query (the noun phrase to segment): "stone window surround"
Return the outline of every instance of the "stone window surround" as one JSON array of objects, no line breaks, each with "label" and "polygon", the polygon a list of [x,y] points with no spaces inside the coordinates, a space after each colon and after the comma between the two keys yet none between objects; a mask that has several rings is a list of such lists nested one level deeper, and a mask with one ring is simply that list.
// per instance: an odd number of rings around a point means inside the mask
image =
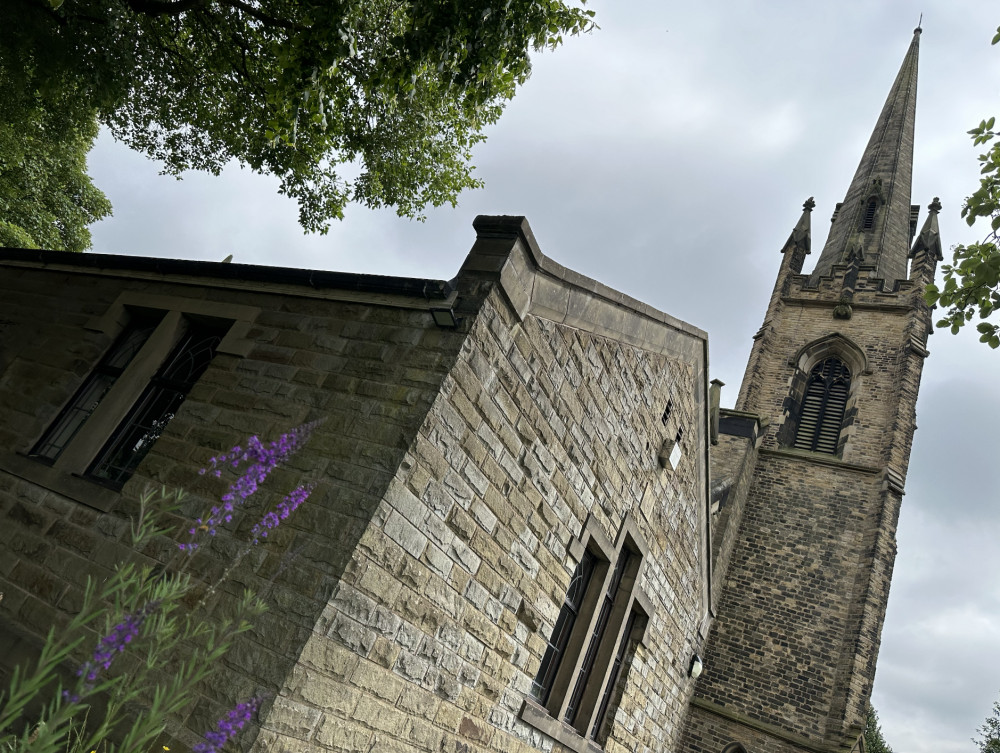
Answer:
[{"label": "stone window surround", "polygon": [[[599,753],[604,749],[593,740],[580,734],[580,728],[588,733],[593,725],[611,673],[615,653],[620,642],[628,637],[622,634],[633,610],[645,615],[648,623],[653,613],[653,603],[639,586],[648,557],[648,546],[632,514],[628,513],[621,525],[616,541],[612,543],[592,514],[588,516],[579,536],[570,542],[569,553],[578,562],[589,548],[604,564],[603,573],[596,574],[580,611],[579,629],[575,630],[554,681],[547,706],[543,706],[530,696],[524,699],[519,715],[522,721],[577,753]],[[626,601],[619,610],[618,633],[612,642],[605,636],[594,672],[602,678],[597,691],[584,696],[577,714],[586,721],[576,727],[562,720],[573,686],[572,680],[577,677],[584,659],[586,645],[599,615],[599,604],[607,589],[620,553],[626,543],[641,559]],[[640,639],[641,645],[648,646],[648,634],[645,630]],[[626,676],[623,672],[617,682],[624,682]]]},{"label": "stone window surround", "polygon": [[[849,338],[838,332],[834,332],[804,345],[786,364],[793,369],[789,381],[789,393],[785,400],[776,438],[780,448],[793,450],[798,430],[798,415],[805,396],[806,384],[813,367],[828,357],[839,358],[850,370],[851,380],[844,418],[837,450],[833,457],[843,458],[855,429],[855,421],[857,410],[857,397],[860,392],[863,377],[871,375],[872,371],[866,355],[862,349]],[[794,450],[812,454],[829,455],[805,450]]]},{"label": "stone window surround", "polygon": [[[106,335],[113,340],[127,325],[130,310],[155,311],[164,315],[161,322],[93,412],[57,459],[51,464],[30,457],[28,453],[38,440],[38,436],[15,452],[0,452],[0,469],[78,502],[102,511],[110,510],[122,493],[90,479],[84,475],[88,467],[131,408],[182,333],[184,315],[231,321],[230,327],[215,352],[244,357],[254,345],[246,336],[260,311],[258,307],[128,291],[120,294],[102,315],[93,317],[84,325],[85,329]],[[39,436],[43,436],[50,426],[49,421]],[[75,393],[75,389],[66,398],[67,403]]]}]

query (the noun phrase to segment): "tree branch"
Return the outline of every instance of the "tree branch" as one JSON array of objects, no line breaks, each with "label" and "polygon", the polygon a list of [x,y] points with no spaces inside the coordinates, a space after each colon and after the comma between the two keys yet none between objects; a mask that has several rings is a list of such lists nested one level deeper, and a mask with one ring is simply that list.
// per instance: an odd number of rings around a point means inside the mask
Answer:
[{"label": "tree branch", "polygon": [[30,0],[21,0],[21,5],[26,6],[32,10],[41,12],[46,15],[58,25],[64,28],[67,24],[66,19],[54,10],[48,2],[33,2]]},{"label": "tree branch", "polygon": [[281,28],[297,30],[304,30],[306,27],[284,19],[274,17],[264,13],[250,5],[242,0],[220,0],[221,3],[230,7],[240,10],[267,25],[274,26]]},{"label": "tree branch", "polygon": [[151,15],[177,15],[193,9],[206,3],[206,0],[126,0],[128,7],[136,12]]}]

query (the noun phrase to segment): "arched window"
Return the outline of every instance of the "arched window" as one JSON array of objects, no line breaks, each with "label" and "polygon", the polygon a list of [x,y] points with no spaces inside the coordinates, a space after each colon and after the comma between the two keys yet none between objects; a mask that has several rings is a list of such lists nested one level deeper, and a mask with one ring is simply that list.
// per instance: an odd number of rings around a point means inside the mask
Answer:
[{"label": "arched window", "polygon": [[876,198],[873,197],[868,200],[863,217],[861,229],[866,231],[871,230],[874,228],[875,219],[878,203]]},{"label": "arched window", "polygon": [[831,454],[837,454],[840,433],[843,425],[850,388],[851,376],[849,368],[837,357],[829,357],[814,366],[809,375],[800,408],[796,435],[794,443],[795,448]]}]

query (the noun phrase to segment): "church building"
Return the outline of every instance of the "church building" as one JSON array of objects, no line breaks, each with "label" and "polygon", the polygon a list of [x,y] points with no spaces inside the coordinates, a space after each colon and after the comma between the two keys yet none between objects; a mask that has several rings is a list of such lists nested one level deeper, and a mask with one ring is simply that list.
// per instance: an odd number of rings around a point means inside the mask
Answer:
[{"label": "church building", "polygon": [[[261,595],[270,609],[234,647],[193,709],[168,729],[171,750],[190,749],[227,709],[252,697],[264,698],[240,749],[259,751],[681,753],[847,753],[860,749],[895,554],[895,533],[915,425],[915,407],[932,315],[921,294],[942,257],[935,198],[920,231],[910,192],[917,77],[918,28],[812,273],[802,273],[811,242],[812,198],[788,238],[734,410],[720,407],[720,382],[710,380],[707,333],[546,258],[523,217],[477,217],[475,244],[451,281],[94,254],[0,248],[0,681],[35,656],[46,633],[78,608],[87,579],[102,581],[121,560],[163,569],[183,539],[166,537],[139,552],[128,546],[129,519],[144,488],[163,485],[189,490],[177,526],[179,536],[226,488],[196,470],[250,434],[269,441],[299,425],[316,426],[276,483],[313,483],[310,499],[233,569],[234,590],[220,589],[211,607],[224,613],[244,586]],[[208,578],[227,569],[263,510],[246,509],[192,555],[191,570]]]},{"label": "church building", "polygon": [[937,218],[941,206],[935,198],[918,235],[919,207],[910,203],[919,38],[918,27],[843,202],[836,206],[828,238],[811,275],[802,274],[804,258],[810,251],[812,198],[785,244],[775,285],[750,355],[735,411],[721,411],[719,444],[711,449],[713,481],[732,481],[730,510],[723,510],[713,531],[718,570],[726,571],[705,652],[706,668],[692,699],[680,751],[718,751],[735,741],[749,751],[830,751],[851,749],[861,734],[871,692],[896,549],[895,533],[915,427],[915,405],[933,320],[922,294],[942,257]]}]

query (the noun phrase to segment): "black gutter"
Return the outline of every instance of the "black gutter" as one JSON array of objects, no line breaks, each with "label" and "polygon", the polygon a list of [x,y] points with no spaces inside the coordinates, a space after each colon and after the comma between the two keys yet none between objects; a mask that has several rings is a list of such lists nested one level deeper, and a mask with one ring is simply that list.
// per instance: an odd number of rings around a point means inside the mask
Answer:
[{"label": "black gutter", "polygon": [[30,262],[46,265],[65,265],[94,270],[121,270],[169,275],[181,275],[211,277],[219,279],[307,286],[314,289],[332,289],[421,297],[428,299],[446,299],[455,289],[450,282],[440,280],[374,275],[220,262],[198,261],[104,254],[10,248],[0,248],[0,263],[7,261]]}]

